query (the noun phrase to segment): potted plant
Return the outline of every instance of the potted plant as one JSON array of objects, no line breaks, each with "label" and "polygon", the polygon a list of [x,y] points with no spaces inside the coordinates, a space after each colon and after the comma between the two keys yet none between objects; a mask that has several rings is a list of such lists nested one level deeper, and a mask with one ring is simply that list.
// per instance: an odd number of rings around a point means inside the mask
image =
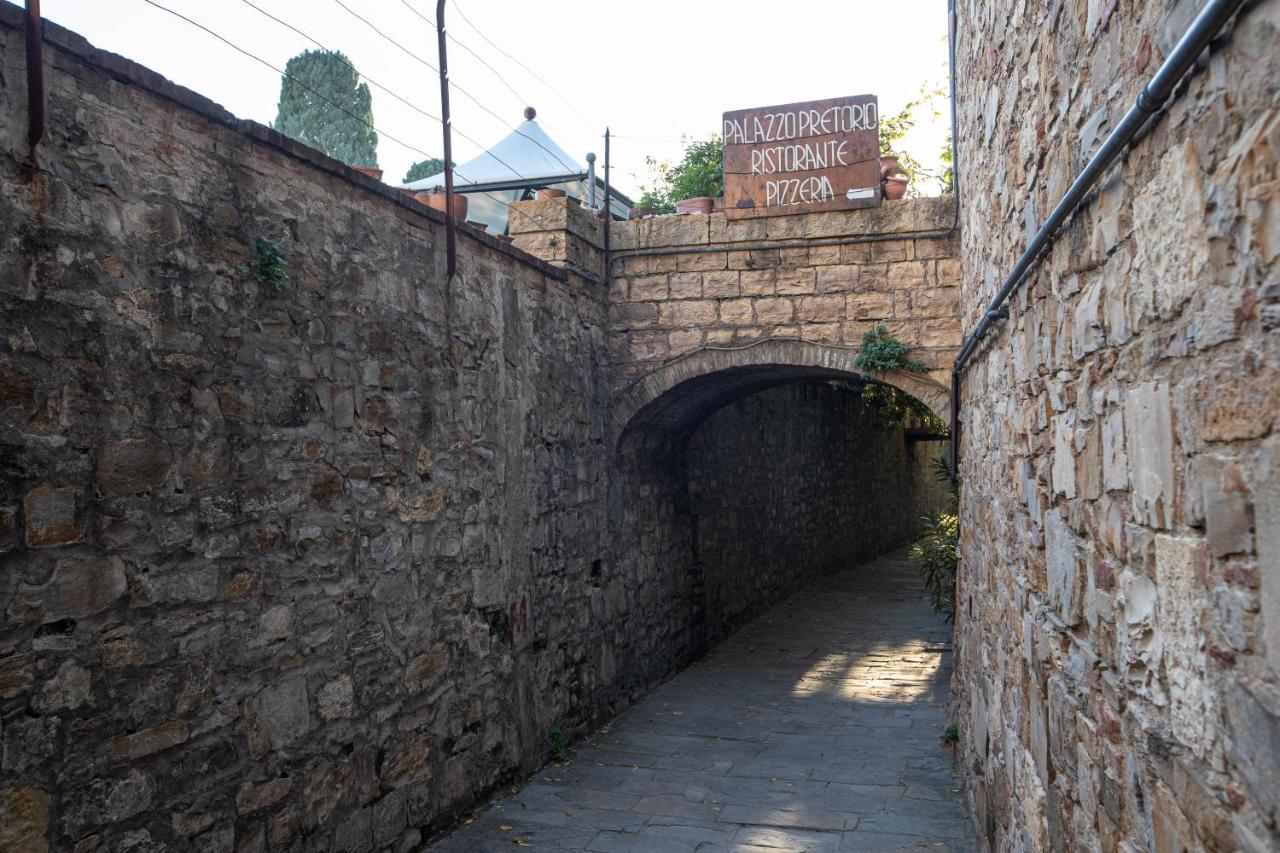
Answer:
[{"label": "potted plant", "polygon": [[[416,194],[415,198],[430,207],[443,213],[446,212],[446,199],[447,195],[441,188],[437,187],[430,192],[420,192]],[[451,212],[452,218],[457,221],[465,221],[468,207],[468,198],[464,195],[453,193],[453,208]]]},{"label": "potted plant", "polygon": [[910,182],[909,178],[900,175],[886,177],[882,179],[882,187],[883,197],[887,200],[900,200],[905,196]]},{"label": "potted plant", "polygon": [[714,198],[709,196],[697,196],[676,201],[676,209],[678,213],[685,214],[695,213],[698,214],[709,214],[712,210],[714,202]]}]

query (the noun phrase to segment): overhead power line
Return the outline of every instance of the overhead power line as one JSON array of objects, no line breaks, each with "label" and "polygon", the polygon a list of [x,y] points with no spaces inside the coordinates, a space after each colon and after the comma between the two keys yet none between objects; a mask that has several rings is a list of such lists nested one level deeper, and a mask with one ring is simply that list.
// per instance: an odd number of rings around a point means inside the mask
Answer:
[{"label": "overhead power line", "polygon": [[454,0],[453,5],[459,15],[483,40],[509,60],[516,64],[551,91],[576,113],[588,127],[595,127],[587,116],[555,87],[539,75],[534,70],[501,47],[486,35],[465,13],[458,2]]},{"label": "overhead power line", "polygon": [[[451,88],[464,95],[483,111],[521,136],[525,138],[550,155],[569,173],[578,174],[579,167],[567,165],[560,156],[533,137],[526,134],[491,109],[465,88],[451,81]],[[364,23],[380,36],[417,61],[438,74],[438,68],[384,33],[367,19],[349,8],[342,0],[333,0],[333,2]],[[515,174],[520,174],[512,169]]]},{"label": "overhead power line", "polygon": [[[297,84],[322,101],[382,136],[408,149],[430,159],[433,155],[382,130],[367,120],[353,113],[315,89],[266,60],[240,46],[208,27],[179,12],[152,0],[141,0],[149,5],[180,19],[222,42],[236,51],[273,70],[283,78]],[[480,191],[481,194],[506,207],[509,213],[516,213],[536,222],[531,216],[515,208],[511,204],[484,191]],[[454,171],[466,180],[466,176]]]}]

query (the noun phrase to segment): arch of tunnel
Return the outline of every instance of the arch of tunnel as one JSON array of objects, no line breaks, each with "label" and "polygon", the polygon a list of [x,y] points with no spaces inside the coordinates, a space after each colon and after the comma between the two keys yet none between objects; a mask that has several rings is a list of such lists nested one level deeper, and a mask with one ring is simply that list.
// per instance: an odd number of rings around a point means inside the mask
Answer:
[{"label": "arch of tunnel", "polygon": [[[542,815],[534,841],[595,849],[978,846],[987,849],[1268,849],[1277,846],[1278,479],[1275,206],[1277,1],[1248,8],[1119,170],[1077,214],[1009,305],[961,380],[960,540],[954,628],[939,619],[900,550],[949,494],[933,463],[947,451],[951,363],[1053,193],[1185,23],[1187,4],[1047,4],[990,11],[959,2],[956,87],[965,198],[907,199],[872,209],[739,219],[717,212],[612,223],[607,281],[602,222],[568,199],[519,202],[509,243],[461,227],[456,276],[447,276],[444,218],[412,198],[48,24],[45,33],[45,135],[32,156],[24,97],[0,100],[0,272],[0,849],[412,850],[517,779],[533,782],[440,848],[510,847],[505,807]],[[0,91],[26,92],[22,14],[0,3]],[[857,363],[863,334],[881,327],[910,346],[919,370],[867,373]],[[251,274],[265,240],[281,245],[288,276],[274,286]],[[574,743],[588,759],[533,775]],[[695,735],[713,744],[712,755],[684,755]],[[609,822],[584,835],[567,814]],[[750,738],[731,731],[768,718]]]}]

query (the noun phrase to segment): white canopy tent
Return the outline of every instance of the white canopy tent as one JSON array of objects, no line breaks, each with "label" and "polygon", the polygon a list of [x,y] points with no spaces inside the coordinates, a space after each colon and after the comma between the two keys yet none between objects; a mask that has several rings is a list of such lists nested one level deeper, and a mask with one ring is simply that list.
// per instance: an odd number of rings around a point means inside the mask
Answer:
[{"label": "white canopy tent", "polygon": [[[547,135],[535,120],[536,112],[530,107],[525,110],[525,120],[502,140],[488,150],[454,168],[454,192],[468,197],[467,220],[487,223],[490,233],[507,234],[508,203],[533,197],[542,188],[561,189],[587,206],[590,195],[591,170],[567,153]],[[632,203],[625,195],[611,188],[609,209],[615,219],[626,219]],[[427,192],[444,187],[444,172],[403,185],[409,189]],[[595,176],[597,208],[604,204],[604,183],[602,177]]]}]

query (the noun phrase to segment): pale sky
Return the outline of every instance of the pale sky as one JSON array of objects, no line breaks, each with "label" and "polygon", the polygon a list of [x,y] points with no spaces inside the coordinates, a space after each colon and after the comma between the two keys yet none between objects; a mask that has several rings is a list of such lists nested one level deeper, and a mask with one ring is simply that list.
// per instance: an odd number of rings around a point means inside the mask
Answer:
[{"label": "pale sky", "polygon": [[[649,177],[644,157],[678,161],[682,136],[701,138],[719,132],[721,114],[728,110],[859,94],[878,94],[881,115],[893,115],[925,85],[946,81],[946,0],[898,0],[889,4],[859,0],[788,0],[785,4],[720,0],[648,0],[624,3],[613,0],[546,0],[537,3],[494,0],[449,0],[445,17],[450,33],[496,69],[506,82],[452,41],[449,49],[455,161],[461,163],[482,150],[462,133],[489,147],[521,121],[523,106],[532,104],[545,131],[580,162],[592,150],[603,167],[603,128],[612,127],[613,183],[636,198]],[[408,50],[436,66],[436,30],[411,10],[434,22],[435,4],[429,0],[159,0],[282,70],[289,57],[316,46],[250,7],[249,2],[302,30],[328,48],[344,51],[359,71],[432,115],[440,115],[437,74],[392,44],[343,8],[356,12]],[[96,46],[118,53],[216,101],[236,115],[269,124],[275,117],[280,75],[202,31],[141,0],[43,0],[44,16],[83,35]],[[393,141],[388,135],[438,157],[441,151],[440,125],[372,85],[374,124],[382,132],[377,156],[389,182],[398,183],[410,164],[424,156]],[[949,116],[944,112],[936,122],[926,118],[903,146],[927,166],[933,166],[949,134]],[[534,71],[548,86],[497,50],[486,38]],[[459,90],[464,88],[498,117],[489,114]],[[464,22],[455,3],[483,34]]]}]

